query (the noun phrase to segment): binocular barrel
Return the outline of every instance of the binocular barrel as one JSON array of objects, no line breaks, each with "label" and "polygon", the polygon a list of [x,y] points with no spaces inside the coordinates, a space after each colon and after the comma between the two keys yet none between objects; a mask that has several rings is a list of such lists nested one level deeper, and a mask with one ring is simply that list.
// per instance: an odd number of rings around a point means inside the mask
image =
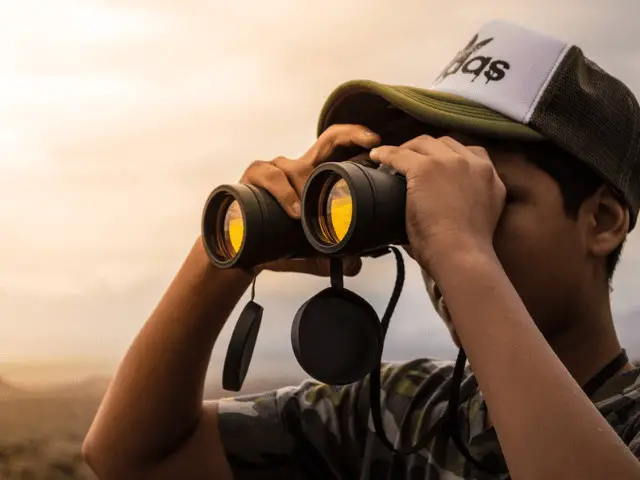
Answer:
[{"label": "binocular barrel", "polygon": [[326,163],[315,169],[310,176],[303,191],[302,206],[302,225],[307,240],[315,250],[323,254],[349,255],[354,254],[362,254],[392,244],[407,244],[405,225],[406,182],[404,177],[380,168],[374,168],[351,161],[336,163]]},{"label": "binocular barrel", "polygon": [[202,219],[202,236],[205,249],[211,261],[219,268],[251,268],[264,263],[276,260],[304,256],[307,251],[311,255],[312,250],[306,241],[299,220],[291,218],[270,193],[265,190],[249,185],[237,184],[219,186],[210,195],[206,203]]},{"label": "binocular barrel", "polygon": [[316,168],[307,180],[302,196],[300,220],[291,218],[268,191],[249,185],[223,185],[216,188],[207,199],[202,218],[202,238],[209,258],[219,268],[249,268],[275,260],[308,257],[314,255],[341,255],[362,254],[393,244],[408,244],[405,227],[406,180],[400,175],[372,163],[366,153],[346,161],[326,163]]}]

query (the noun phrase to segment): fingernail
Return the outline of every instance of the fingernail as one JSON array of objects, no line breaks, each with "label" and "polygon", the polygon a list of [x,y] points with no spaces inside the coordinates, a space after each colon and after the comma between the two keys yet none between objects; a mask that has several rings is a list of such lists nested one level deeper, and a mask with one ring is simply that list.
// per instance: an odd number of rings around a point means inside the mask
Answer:
[{"label": "fingernail", "polygon": [[379,139],[378,135],[373,132],[369,130],[365,130],[363,133],[363,135],[366,139],[368,141],[378,142],[380,140]]},{"label": "fingernail", "polygon": [[299,202],[295,202],[292,206],[292,210],[293,212],[296,216],[300,216],[300,204]]},{"label": "fingernail", "polygon": [[371,149],[369,153],[369,157],[373,160],[377,160],[376,159],[375,157],[378,151],[378,147]]}]

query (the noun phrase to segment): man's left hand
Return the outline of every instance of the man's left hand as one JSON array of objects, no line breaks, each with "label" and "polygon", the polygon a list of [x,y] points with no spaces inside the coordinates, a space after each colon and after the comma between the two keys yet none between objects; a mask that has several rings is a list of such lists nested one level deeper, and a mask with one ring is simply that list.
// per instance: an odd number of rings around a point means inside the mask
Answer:
[{"label": "man's left hand", "polygon": [[407,186],[406,213],[406,228],[414,257],[421,267],[429,272],[435,259],[452,251],[471,248],[492,249],[494,233],[504,207],[505,189],[485,149],[480,147],[468,147],[449,137],[436,138],[423,135],[400,146],[383,146],[373,149],[370,155],[372,160],[388,165],[406,177]]}]

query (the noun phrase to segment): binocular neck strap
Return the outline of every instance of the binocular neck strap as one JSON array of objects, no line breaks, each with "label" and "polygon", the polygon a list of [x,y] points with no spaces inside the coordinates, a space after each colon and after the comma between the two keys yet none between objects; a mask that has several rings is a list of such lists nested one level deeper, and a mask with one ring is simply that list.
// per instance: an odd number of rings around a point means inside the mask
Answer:
[{"label": "binocular neck strap", "polygon": [[344,287],[343,276],[343,265],[342,258],[331,256],[330,259],[330,279],[332,287],[341,289]]}]

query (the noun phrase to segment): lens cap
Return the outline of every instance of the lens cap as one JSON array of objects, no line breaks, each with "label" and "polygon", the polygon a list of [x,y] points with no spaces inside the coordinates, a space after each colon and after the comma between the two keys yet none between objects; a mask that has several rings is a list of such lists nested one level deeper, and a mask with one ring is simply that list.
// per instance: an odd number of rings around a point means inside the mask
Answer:
[{"label": "lens cap", "polygon": [[319,381],[332,385],[343,385],[361,380],[377,366],[383,343],[383,336],[379,319],[373,307],[360,296],[344,288],[330,287],[319,293],[303,304],[296,314],[291,331],[291,340],[294,353],[300,365],[307,374]]},{"label": "lens cap", "polygon": [[222,383],[225,390],[234,391],[239,392],[245,379],[250,364],[262,319],[263,311],[263,307],[253,301],[249,301],[241,313],[231,337],[224,363]]}]

